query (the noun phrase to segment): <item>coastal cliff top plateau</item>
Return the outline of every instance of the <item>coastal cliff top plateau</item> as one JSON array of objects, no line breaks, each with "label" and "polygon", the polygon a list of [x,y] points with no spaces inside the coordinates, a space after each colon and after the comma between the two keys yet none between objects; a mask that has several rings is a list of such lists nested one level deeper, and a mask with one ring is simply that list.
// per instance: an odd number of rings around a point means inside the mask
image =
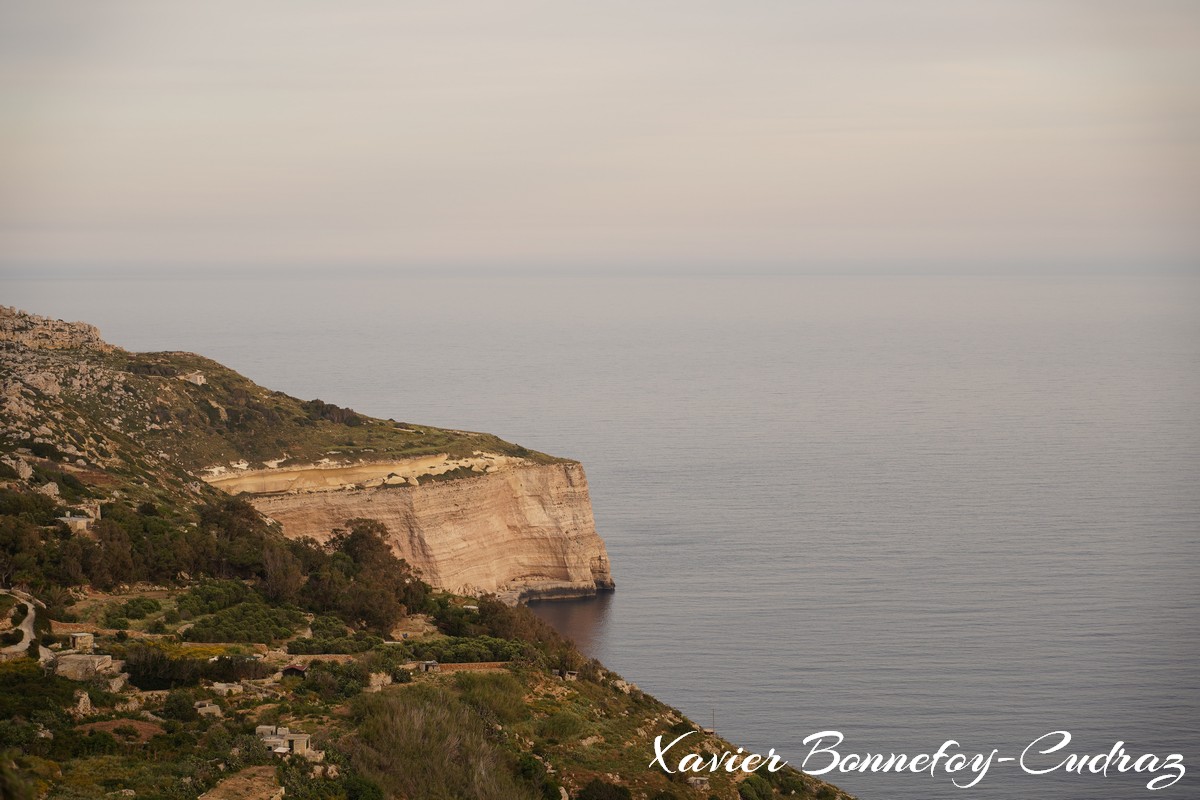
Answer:
[{"label": "coastal cliff top plateau", "polygon": [[[24,475],[34,463],[88,485],[154,502],[178,503],[212,495],[207,480],[230,492],[336,488],[359,481],[417,484],[431,480],[456,480],[514,467],[572,462],[539,453],[487,434],[375,418],[317,399],[303,400],[263,387],[213,360],[187,352],[133,353],[104,342],[94,325],[56,320],[0,306],[0,457]],[[277,470],[280,477],[260,477]]]}]

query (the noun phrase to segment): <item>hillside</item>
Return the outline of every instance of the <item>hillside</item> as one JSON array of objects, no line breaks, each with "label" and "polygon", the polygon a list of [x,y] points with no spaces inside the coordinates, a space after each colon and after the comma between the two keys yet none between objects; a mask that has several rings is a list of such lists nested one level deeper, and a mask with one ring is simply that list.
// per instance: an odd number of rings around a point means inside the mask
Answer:
[{"label": "hillside", "polygon": [[[527,520],[533,539],[571,541],[551,508],[536,513],[504,495],[504,487],[581,469],[577,463],[530,452],[490,436],[364,418],[351,411],[270,392],[210,361],[186,354],[131,354],[104,344],[94,328],[5,311],[0,316],[0,767],[0,797],[81,800],[109,796],[185,800],[228,797],[315,800],[465,798],[528,800],[845,798],[836,788],[793,770],[750,775],[720,771],[689,780],[650,767],[654,737],[688,735],[690,751],[716,754],[737,749],[583,654],[528,611],[486,592],[470,598],[432,586],[403,554],[385,520],[335,514],[308,535],[292,536],[252,505],[266,501],[350,503],[363,496],[417,499],[401,518],[436,528],[468,547],[494,514]],[[498,510],[433,519],[431,499],[469,506],[486,496]],[[530,497],[566,497],[576,511],[587,499],[581,471],[572,486],[530,490]],[[231,479],[263,483],[221,489]]]},{"label": "hillside", "polygon": [[94,327],[80,323],[63,323],[0,306],[0,422],[4,433],[0,451],[7,453],[23,448],[85,481],[103,471],[107,485],[140,497],[168,502],[208,495],[197,479],[223,472],[308,465],[398,461],[427,455],[466,460],[481,452],[540,465],[562,461],[486,434],[376,419],[316,399],[305,401],[263,387],[210,359],[184,352],[133,353],[105,344]]},{"label": "hillside", "polygon": [[585,475],[577,462],[548,456],[486,434],[377,419],[315,399],[304,401],[260,386],[216,362],[188,353],[131,353],[104,343],[96,328],[0,309],[0,422],[0,461],[32,488],[60,496],[75,513],[95,516],[94,502],[121,496],[135,505],[148,502],[185,517],[197,502],[212,502],[218,493],[243,494],[279,524],[285,537],[327,539],[331,531],[357,517],[372,516],[389,526],[392,548],[436,587],[462,593],[498,593],[512,603],[530,597],[585,596],[614,587],[604,543],[595,529]]}]

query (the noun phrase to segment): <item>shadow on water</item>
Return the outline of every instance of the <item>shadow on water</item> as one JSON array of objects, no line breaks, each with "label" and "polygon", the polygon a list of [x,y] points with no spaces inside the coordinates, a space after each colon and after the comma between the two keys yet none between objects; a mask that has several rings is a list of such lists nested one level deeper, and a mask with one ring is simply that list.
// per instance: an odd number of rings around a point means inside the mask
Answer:
[{"label": "shadow on water", "polygon": [[556,629],[562,635],[572,640],[580,651],[589,657],[603,659],[609,610],[614,596],[612,592],[604,592],[594,597],[566,600],[531,601],[528,605],[533,613]]}]

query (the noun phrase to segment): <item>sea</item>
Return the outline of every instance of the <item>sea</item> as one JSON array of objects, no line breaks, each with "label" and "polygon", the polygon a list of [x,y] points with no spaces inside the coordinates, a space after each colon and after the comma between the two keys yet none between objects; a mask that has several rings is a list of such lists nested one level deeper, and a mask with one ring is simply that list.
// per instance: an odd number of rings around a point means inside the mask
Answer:
[{"label": "sea", "polygon": [[[2,278],[0,301],[32,312],[97,324],[109,341],[134,350],[189,350],[215,358],[269,387],[398,420],[481,431],[584,462],[599,531],[607,543],[618,590],[593,600],[537,604],[534,610],[623,677],[750,750],[774,749],[796,766],[827,767],[833,756],[810,755],[806,737],[837,730],[839,765],[855,754],[932,754],[952,739],[949,753],[996,754],[976,786],[972,772],[832,772],[822,776],[867,800],[1037,797],[1046,800],[1200,797],[1200,279],[1193,275],[873,275],[536,273],[513,270],[454,272],[331,269],[324,271],[24,274]],[[1158,795],[1146,787],[1159,772],[1024,772],[1020,758],[1029,745],[1028,767],[1048,770],[1073,754],[1180,755],[1188,774]]]}]

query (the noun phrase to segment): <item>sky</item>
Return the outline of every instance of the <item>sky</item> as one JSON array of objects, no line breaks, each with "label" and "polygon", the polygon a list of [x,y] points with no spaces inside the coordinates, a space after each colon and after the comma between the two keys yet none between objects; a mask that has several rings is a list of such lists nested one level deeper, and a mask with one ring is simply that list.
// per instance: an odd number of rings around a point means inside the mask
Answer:
[{"label": "sky", "polygon": [[1200,4],[1189,0],[825,0],[389,1],[77,2],[0,0],[0,273],[28,274],[57,269],[186,271],[339,269],[754,270],[794,272],[1196,270],[1200,265]]}]

